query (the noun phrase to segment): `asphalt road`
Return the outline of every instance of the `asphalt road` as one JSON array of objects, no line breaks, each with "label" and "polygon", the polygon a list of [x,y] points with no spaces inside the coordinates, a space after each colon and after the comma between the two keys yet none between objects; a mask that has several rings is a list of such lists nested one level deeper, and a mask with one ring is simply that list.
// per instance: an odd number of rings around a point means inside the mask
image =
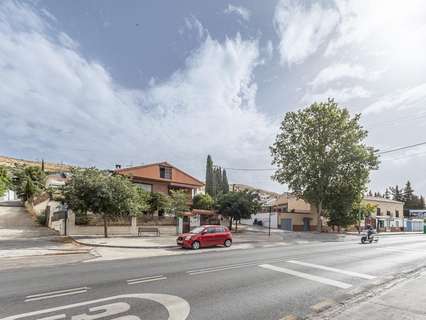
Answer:
[{"label": "asphalt road", "polygon": [[180,320],[187,319],[280,319],[290,314],[302,316],[310,312],[311,307],[327,299],[338,301],[363,288],[426,263],[426,236],[420,235],[382,237],[378,244],[362,245],[356,242],[320,243],[237,250],[210,251],[205,249],[205,254],[170,256],[112,261],[78,263],[58,266],[0,271],[0,319],[34,319],[55,320],[59,319],[88,320],[105,318],[109,320],[168,319]]}]

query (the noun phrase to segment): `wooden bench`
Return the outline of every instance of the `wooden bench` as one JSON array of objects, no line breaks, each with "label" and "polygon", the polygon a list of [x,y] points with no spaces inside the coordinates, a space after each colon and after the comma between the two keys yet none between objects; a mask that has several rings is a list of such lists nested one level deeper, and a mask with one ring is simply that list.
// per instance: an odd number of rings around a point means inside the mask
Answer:
[{"label": "wooden bench", "polygon": [[138,236],[143,236],[143,233],[155,233],[159,238],[160,234],[160,230],[156,227],[139,227],[138,230]]}]

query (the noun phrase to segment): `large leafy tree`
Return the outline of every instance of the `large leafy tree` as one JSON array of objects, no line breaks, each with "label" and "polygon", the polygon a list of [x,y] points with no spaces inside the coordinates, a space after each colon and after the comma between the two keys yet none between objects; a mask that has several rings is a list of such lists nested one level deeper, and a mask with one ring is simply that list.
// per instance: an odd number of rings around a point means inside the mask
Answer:
[{"label": "large leafy tree", "polygon": [[43,170],[39,167],[35,166],[16,166],[13,170],[12,186],[16,193],[19,198],[23,201],[32,201],[36,196],[41,194],[46,188],[46,175]]},{"label": "large leafy tree", "polygon": [[[367,131],[363,129],[359,122],[360,118],[359,114],[352,117],[347,109],[341,107],[330,98],[327,102],[315,103],[307,108],[294,112],[289,112],[285,115],[275,142],[270,148],[273,159],[272,163],[278,168],[272,178],[281,183],[286,184],[296,195],[312,204],[316,209],[318,221],[317,225],[318,231],[321,231],[321,219],[324,209],[331,206],[327,201],[334,191],[349,188],[350,192],[358,192],[359,186],[367,182],[370,170],[378,168],[378,160],[376,151],[371,147],[366,146],[364,141],[367,136]],[[351,185],[343,188],[342,183],[347,179]]]},{"label": "large leafy tree", "polygon": [[201,209],[208,210],[212,209],[214,205],[214,201],[212,197],[208,194],[198,194],[194,196],[193,201],[193,208],[196,209]]},{"label": "large leafy tree", "polygon": [[258,194],[252,191],[240,191],[236,192],[231,192],[220,195],[217,202],[217,208],[220,214],[221,214],[229,219],[229,226],[231,230],[233,221],[235,221],[235,229],[237,230],[238,226],[238,222],[242,219],[246,218],[250,218],[252,214],[256,214],[261,207],[260,200]]},{"label": "large leafy tree", "polygon": [[104,223],[104,236],[108,238],[108,222],[122,216],[126,216],[139,214],[147,205],[145,195],[134,186],[128,178],[120,175],[111,175],[106,172],[92,168],[87,169],[77,169],[73,171],[71,178],[64,187],[64,202],[73,210],[80,213],[90,212],[94,214],[102,216]]},{"label": "large leafy tree", "polygon": [[10,188],[11,184],[11,178],[9,172],[9,171],[6,167],[2,166],[0,166],[0,196],[1,196]]}]

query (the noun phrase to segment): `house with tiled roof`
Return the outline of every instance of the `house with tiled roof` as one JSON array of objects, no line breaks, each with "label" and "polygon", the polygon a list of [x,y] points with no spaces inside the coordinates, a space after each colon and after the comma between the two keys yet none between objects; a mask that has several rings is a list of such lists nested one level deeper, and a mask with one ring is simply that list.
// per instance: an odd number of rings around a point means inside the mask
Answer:
[{"label": "house with tiled roof", "polygon": [[168,194],[173,190],[182,190],[186,192],[190,201],[200,188],[204,187],[204,183],[186,172],[176,167],[169,163],[164,161],[164,162],[155,163],[138,166],[123,168],[116,168],[115,173],[129,176],[134,184],[149,192],[158,192]]}]

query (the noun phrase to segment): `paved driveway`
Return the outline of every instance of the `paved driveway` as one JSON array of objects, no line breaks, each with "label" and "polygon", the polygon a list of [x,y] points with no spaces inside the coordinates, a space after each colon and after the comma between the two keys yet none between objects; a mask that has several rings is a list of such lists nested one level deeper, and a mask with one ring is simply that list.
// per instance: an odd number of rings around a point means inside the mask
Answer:
[{"label": "paved driveway", "polygon": [[[18,200],[12,202],[2,202],[0,205],[0,258],[5,258],[48,255],[66,253],[74,253],[80,250],[73,243],[63,243],[60,237],[58,237],[56,232],[46,227],[40,226],[34,221],[31,216]],[[87,248],[82,251],[87,252]]]}]

